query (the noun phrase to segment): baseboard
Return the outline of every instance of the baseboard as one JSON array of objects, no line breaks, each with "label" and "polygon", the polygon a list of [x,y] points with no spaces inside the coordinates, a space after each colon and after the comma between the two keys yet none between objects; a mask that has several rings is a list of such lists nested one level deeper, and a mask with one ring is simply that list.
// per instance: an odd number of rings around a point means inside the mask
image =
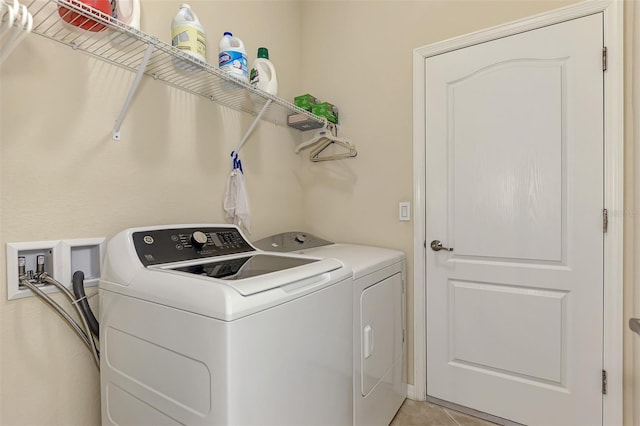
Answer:
[{"label": "baseboard", "polygon": [[416,398],[415,391],[415,386],[411,384],[407,384],[407,389],[406,394],[408,399],[415,400],[419,400]]}]

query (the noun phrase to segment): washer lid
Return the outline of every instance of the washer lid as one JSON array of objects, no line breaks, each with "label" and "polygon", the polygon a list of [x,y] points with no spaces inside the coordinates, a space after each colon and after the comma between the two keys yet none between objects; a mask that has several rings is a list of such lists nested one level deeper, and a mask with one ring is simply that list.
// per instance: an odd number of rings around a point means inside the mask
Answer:
[{"label": "washer lid", "polygon": [[171,268],[174,270],[225,280],[240,280],[248,278],[308,264],[319,261],[317,259],[286,257],[282,256],[272,256],[261,254],[258,255],[215,261],[193,265]]},{"label": "washer lid", "polygon": [[219,283],[223,282],[233,288],[239,293],[246,296],[278,287],[285,287],[289,285],[298,285],[300,281],[312,279],[317,281],[324,274],[342,268],[343,264],[335,259],[329,259],[323,260],[304,257],[298,257],[267,254],[257,254],[252,256],[237,257],[209,262],[169,267],[165,267],[161,269],[176,271],[182,273],[191,274],[212,279]]}]

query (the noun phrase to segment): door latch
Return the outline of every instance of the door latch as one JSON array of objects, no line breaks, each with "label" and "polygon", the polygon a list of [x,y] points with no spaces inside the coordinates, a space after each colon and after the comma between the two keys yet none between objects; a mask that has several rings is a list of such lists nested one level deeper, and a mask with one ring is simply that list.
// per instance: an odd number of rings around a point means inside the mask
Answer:
[{"label": "door latch", "polygon": [[433,240],[430,244],[431,249],[434,251],[442,251],[440,250],[449,251],[453,251],[453,248],[448,248],[443,246],[441,242],[438,240]]}]

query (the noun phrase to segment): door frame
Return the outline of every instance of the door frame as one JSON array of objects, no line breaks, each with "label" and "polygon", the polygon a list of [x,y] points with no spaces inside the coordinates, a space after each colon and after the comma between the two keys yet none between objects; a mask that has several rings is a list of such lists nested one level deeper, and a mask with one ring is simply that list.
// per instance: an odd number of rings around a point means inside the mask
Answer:
[{"label": "door frame", "polygon": [[624,331],[623,302],[623,184],[624,174],[623,139],[624,135],[623,108],[623,3],[615,0],[589,0],[579,3],[480,31],[414,49],[413,56],[413,123],[414,217],[414,223],[413,318],[414,366],[413,385],[408,387],[409,399],[426,400],[426,364],[427,351],[426,346],[426,215],[425,160],[426,156],[425,89],[426,70],[425,61],[429,57],[481,43],[601,12],[604,16],[604,42],[607,49],[608,62],[604,77],[604,202],[608,212],[608,229],[604,239],[604,268],[603,367],[608,373],[608,385],[607,394],[603,396],[603,425],[619,425],[623,423],[623,335]]}]

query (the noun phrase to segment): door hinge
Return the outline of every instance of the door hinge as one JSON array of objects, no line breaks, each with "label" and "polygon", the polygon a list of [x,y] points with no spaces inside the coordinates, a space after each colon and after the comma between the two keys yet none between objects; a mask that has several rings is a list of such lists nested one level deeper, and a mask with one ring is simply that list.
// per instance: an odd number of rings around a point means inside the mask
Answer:
[{"label": "door hinge", "polygon": [[605,209],[603,209],[603,232],[606,233],[607,233],[608,229],[608,211],[605,207]]},{"label": "door hinge", "polygon": [[605,71],[607,70],[607,47],[603,47],[602,52],[602,70]]},{"label": "door hinge", "polygon": [[607,374],[606,370],[602,370],[602,394],[605,395],[607,394]]}]

